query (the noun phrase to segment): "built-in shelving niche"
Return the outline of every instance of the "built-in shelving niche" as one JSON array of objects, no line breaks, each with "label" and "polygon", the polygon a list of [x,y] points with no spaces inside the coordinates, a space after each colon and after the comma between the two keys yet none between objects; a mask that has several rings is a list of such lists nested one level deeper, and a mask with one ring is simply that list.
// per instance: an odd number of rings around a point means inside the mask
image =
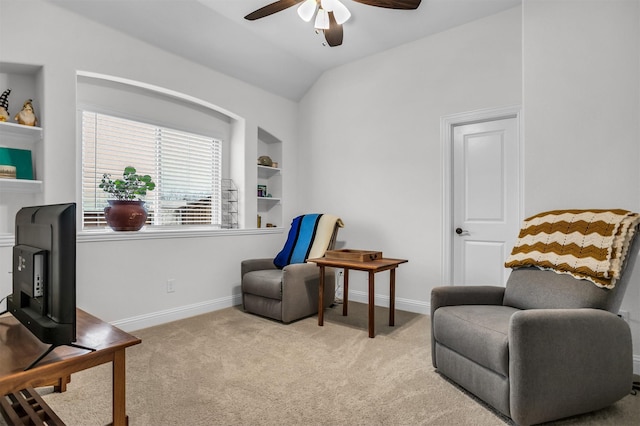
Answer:
[{"label": "built-in shelving niche", "polygon": [[282,208],[283,198],[283,182],[282,175],[284,166],[282,162],[282,141],[268,132],[261,128],[258,128],[258,143],[257,150],[258,156],[269,156],[273,162],[277,163],[277,167],[271,167],[257,164],[257,183],[260,188],[266,188],[266,192],[260,191],[258,187],[256,189],[257,205],[257,211],[260,218],[260,227],[264,228],[270,225],[277,227],[283,227],[283,212]]},{"label": "built-in shelving niche", "polygon": [[[41,108],[43,96],[42,73],[42,67],[31,65],[0,62],[0,94],[6,90],[12,89],[8,98],[9,106],[8,111],[10,116],[8,122],[0,122],[0,147],[27,150],[31,151],[33,175],[33,180],[19,179],[0,179],[0,245],[13,245],[13,239],[15,214],[22,206],[41,204],[43,200],[43,183],[39,178],[43,173],[43,146],[44,140],[43,131],[45,115]],[[31,127],[18,124],[14,120],[15,115],[21,110],[24,103],[27,99],[31,99],[38,121],[38,126]]]}]

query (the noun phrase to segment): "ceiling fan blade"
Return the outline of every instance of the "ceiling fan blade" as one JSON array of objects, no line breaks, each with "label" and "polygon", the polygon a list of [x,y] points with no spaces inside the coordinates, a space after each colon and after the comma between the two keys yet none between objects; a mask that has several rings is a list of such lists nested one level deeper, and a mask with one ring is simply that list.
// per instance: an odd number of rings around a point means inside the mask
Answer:
[{"label": "ceiling fan blade", "polygon": [[418,8],[422,0],[353,0],[356,2],[372,6],[393,9],[412,10]]},{"label": "ceiling fan blade", "polygon": [[245,19],[250,20],[254,20],[266,17],[275,13],[279,12],[304,1],[305,0],[278,0],[259,9],[245,16]]},{"label": "ceiling fan blade", "polygon": [[329,16],[329,29],[324,29],[324,35],[328,45],[334,47],[341,45],[343,41],[343,26],[337,23],[333,12],[328,12]]}]

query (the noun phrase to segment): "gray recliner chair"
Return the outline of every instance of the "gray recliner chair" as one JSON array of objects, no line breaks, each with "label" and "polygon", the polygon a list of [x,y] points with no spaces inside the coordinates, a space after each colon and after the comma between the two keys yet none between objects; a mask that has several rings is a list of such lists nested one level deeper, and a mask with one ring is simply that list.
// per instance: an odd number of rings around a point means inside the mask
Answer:
[{"label": "gray recliner chair", "polygon": [[[241,261],[241,285],[243,308],[247,312],[270,318],[287,323],[316,314],[318,310],[319,280],[319,267],[314,263],[292,263],[280,268],[274,264],[274,258],[261,258]],[[332,217],[330,237],[314,247],[304,259],[324,256],[325,251],[333,249],[336,242],[338,229],[344,225],[338,217]],[[324,295],[325,307],[329,306],[335,299],[335,270],[331,268],[325,268]],[[297,235],[293,227],[289,234],[289,240]]]},{"label": "gray recliner chair", "polygon": [[639,238],[634,238],[618,281],[613,289],[604,289],[574,277],[532,267],[513,270],[505,287],[483,286],[455,286],[434,288],[431,295],[432,364],[437,370],[520,425],[536,424],[601,409],[628,395],[633,385],[632,340],[629,325],[617,315],[640,248]]}]

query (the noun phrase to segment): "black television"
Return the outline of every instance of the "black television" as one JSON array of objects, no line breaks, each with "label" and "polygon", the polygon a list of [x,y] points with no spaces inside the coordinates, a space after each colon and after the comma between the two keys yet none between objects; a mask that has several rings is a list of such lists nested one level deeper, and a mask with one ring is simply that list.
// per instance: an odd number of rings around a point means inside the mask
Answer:
[{"label": "black television", "polygon": [[7,310],[41,341],[51,346],[26,369],[31,368],[56,347],[64,345],[79,346],[72,343],[76,341],[76,203],[59,204],[25,207],[18,211],[15,220],[15,244],[13,248],[13,283],[12,294],[7,297]]}]

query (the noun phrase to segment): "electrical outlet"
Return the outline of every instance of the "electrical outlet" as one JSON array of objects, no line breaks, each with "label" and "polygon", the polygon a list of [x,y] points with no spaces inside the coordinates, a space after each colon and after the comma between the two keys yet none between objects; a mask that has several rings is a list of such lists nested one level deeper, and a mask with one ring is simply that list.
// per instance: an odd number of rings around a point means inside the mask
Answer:
[{"label": "electrical outlet", "polygon": [[171,293],[175,292],[175,279],[168,279],[167,282],[167,293]]},{"label": "electrical outlet", "polygon": [[620,310],[618,314],[625,322],[629,323],[630,319],[630,315],[628,311],[624,310]]}]

